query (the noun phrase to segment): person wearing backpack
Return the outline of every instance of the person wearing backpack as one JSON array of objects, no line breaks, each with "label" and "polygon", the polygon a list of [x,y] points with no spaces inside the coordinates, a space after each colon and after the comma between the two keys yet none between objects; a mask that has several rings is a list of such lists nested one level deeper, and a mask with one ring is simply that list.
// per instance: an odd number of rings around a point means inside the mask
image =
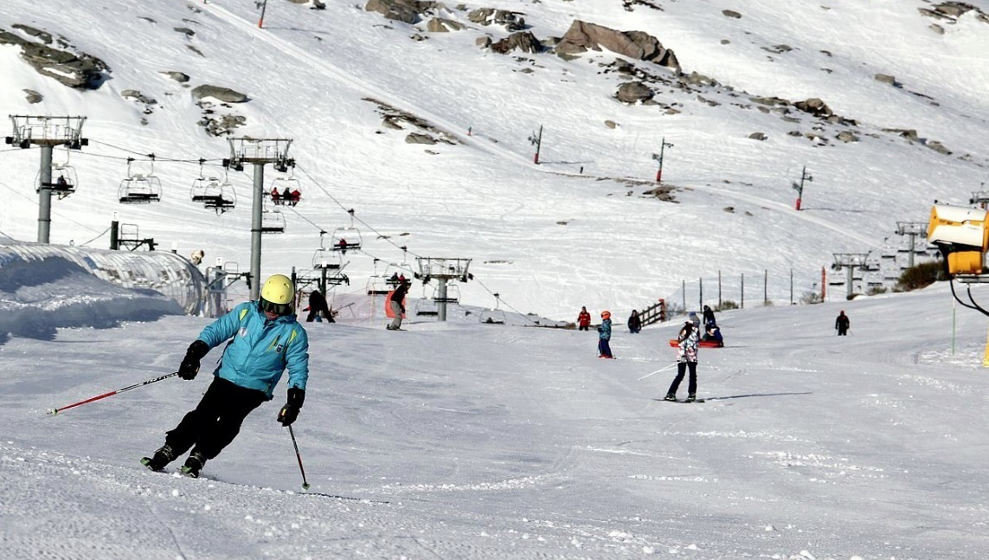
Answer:
[{"label": "person wearing backpack", "polygon": [[287,428],[295,421],[303,404],[308,377],[309,347],[307,332],[296,320],[293,305],[295,297],[294,285],[287,276],[276,274],[268,278],[261,289],[259,301],[244,302],[203,329],[197,338],[189,347],[178,371],[178,376],[185,380],[193,380],[199,371],[201,359],[213,348],[227,341],[212,381],[195,409],[187,413],[176,427],[166,433],[165,443],[150,457],[145,457],[140,461],[151,470],[162,471],[168,463],[192,449],[180,472],[188,476],[197,478],[206,461],[213,459],[236,437],[246,416],[264,402],[272,399],[274,390],[286,369],[288,373],[287,400],[275,419]]}]

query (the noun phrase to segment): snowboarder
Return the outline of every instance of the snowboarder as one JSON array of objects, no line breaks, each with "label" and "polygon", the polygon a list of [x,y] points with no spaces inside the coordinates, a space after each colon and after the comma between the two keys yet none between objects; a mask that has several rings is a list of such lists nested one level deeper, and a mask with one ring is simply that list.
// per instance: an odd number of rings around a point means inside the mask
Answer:
[{"label": "snowboarder", "polygon": [[846,336],[848,331],[850,327],[850,320],[843,310],[841,310],[835,321],[835,327],[838,336]]},{"label": "snowboarder", "polygon": [[703,311],[702,315],[703,317],[703,321],[705,328],[716,325],[716,321],[713,310],[707,305],[703,305]]},{"label": "snowboarder", "polygon": [[394,317],[391,323],[385,327],[389,330],[400,330],[403,316],[405,310],[404,301],[411,283],[403,277],[399,281],[399,286],[392,292],[389,304]]},{"label": "snowboarder", "polygon": [[213,380],[195,409],[187,413],[177,426],[166,433],[165,444],[150,457],[144,457],[141,462],[151,470],[159,471],[176,458],[192,449],[181,471],[188,476],[197,477],[207,460],[213,459],[235,438],[245,417],[265,401],[272,399],[274,390],[284,371],[288,369],[287,401],[276,417],[283,426],[289,426],[295,421],[303,404],[308,376],[308,338],[305,329],[297,323],[292,305],[295,294],[294,285],[287,276],[276,274],[268,278],[262,287],[259,300],[244,302],[203,329],[196,340],[190,345],[178,371],[178,377],[187,380],[195,379],[200,367],[200,360],[213,348],[228,340]]},{"label": "snowboarder", "polygon": [[678,388],[684,377],[686,370],[689,369],[688,395],[686,402],[692,402],[696,401],[697,379],[696,372],[698,349],[698,333],[693,322],[687,320],[678,335],[677,360],[677,375],[669,388],[664,400],[675,401]]},{"label": "snowboarder", "polygon": [[586,309],[586,306],[582,306],[581,310],[578,316],[577,323],[578,321],[578,330],[587,331],[589,327],[591,321],[591,317],[589,313]]},{"label": "snowboarder", "polygon": [[641,320],[637,310],[633,309],[627,323],[630,333],[634,334],[641,331]]},{"label": "snowboarder", "polygon": [[608,310],[601,312],[602,321],[601,325],[596,328],[599,333],[599,342],[598,346],[599,350],[599,358],[613,359],[614,357],[610,348],[610,341],[612,329],[611,314]]}]

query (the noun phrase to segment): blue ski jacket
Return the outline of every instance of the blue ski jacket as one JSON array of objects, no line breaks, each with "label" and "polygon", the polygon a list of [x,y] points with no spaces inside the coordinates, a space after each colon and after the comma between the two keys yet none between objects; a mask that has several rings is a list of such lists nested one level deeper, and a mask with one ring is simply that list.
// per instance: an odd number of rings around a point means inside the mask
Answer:
[{"label": "blue ski jacket", "polygon": [[256,302],[248,301],[238,305],[231,311],[204,328],[197,338],[212,348],[231,338],[224,351],[219,365],[214,374],[239,386],[262,391],[271,399],[276,385],[287,367],[289,374],[288,386],[305,390],[308,377],[308,337],[306,331],[296,320],[294,315],[281,316],[269,321]]},{"label": "blue ski jacket", "polygon": [[599,334],[599,338],[605,340],[610,340],[612,331],[612,323],[610,318],[608,319],[604,319],[598,329]]}]

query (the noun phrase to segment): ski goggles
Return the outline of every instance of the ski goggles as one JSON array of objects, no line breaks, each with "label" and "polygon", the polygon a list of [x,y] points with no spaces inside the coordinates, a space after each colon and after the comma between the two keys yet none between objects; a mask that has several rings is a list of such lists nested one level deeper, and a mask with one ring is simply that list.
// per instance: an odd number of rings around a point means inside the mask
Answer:
[{"label": "ski goggles", "polygon": [[259,306],[262,311],[274,313],[281,316],[292,314],[292,308],[291,304],[277,304],[262,298],[259,299]]}]

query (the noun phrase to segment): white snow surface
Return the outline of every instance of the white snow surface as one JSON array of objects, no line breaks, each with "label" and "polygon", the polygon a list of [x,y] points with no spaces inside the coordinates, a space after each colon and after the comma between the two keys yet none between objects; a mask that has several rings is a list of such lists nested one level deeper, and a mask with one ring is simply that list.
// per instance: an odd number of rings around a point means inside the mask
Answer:
[{"label": "white snow surface", "polygon": [[[0,114],[85,115],[88,146],[68,156],[80,182],[76,194],[53,202],[52,243],[105,247],[111,214],[184,255],[196,250],[248,267],[251,178],[234,172],[239,207],[219,217],[188,200],[200,157],[214,176],[229,146],[197,125],[204,111],[167,71],[190,74],[189,87],[208,84],[241,90],[251,101],[212,109],[248,118],[235,135],[290,139],[305,200],[287,215],[287,233],[264,238],[263,274],[308,269],[320,232],[351,225],[351,207],[366,244],[346,257],[352,283],[333,292],[340,322],[310,326],[311,374],[305,407],[294,427],[310,489],[305,493],[291,438],[275,420],[285,389],[247,418],[240,436],[194,480],[146,471],[140,464],[206,389],[215,350],[194,382],[171,378],[49,416],[45,411],[172,372],[207,319],[169,315],[162,299],[39,268],[27,291],[5,283],[0,361],[0,545],[3,558],[570,558],[982,559],[989,550],[984,317],[953,305],[947,286],[844,302],[838,287],[824,304],[788,306],[786,278],[793,271],[796,297],[817,289],[833,252],[888,252],[904,247],[895,223],[926,220],[933,199],[964,204],[986,179],[989,64],[989,24],[974,9],[952,21],[923,15],[930,2],[657,1],[628,4],[590,0],[464,4],[518,11],[539,39],[561,36],[575,18],[623,30],[644,30],[675,51],[685,72],[698,72],[722,84],[684,90],[655,84],[657,105],[621,105],[612,96],[630,77],[608,67],[617,55],[591,51],[568,62],[549,52],[500,55],[476,46],[477,37],[507,37],[504,27],[469,24],[464,10],[450,6],[437,14],[469,25],[463,32],[439,33],[385,19],[355,3],[327,3],[326,10],[271,0],[262,30],[254,2],[6,1],[0,4],[0,29],[29,38],[15,23],[40,29],[108,63],[111,78],[97,90],[73,90],[28,68],[13,45],[0,45]],[[719,314],[728,347],[700,353],[700,405],[658,403],[671,379],[673,325],[651,326],[634,336],[621,327],[628,312],[664,297],[678,302],[681,283],[704,279],[705,303],[716,303],[718,273],[747,280],[745,308]],[[416,256],[470,257],[474,281],[459,285],[462,301],[446,324],[409,320],[405,332],[385,332],[379,303],[362,296],[369,276]],[[0,234],[31,242],[36,236],[38,149],[0,148]],[[597,360],[595,333],[531,327],[533,317],[572,321],[581,305],[614,311],[616,361]],[[130,156],[142,172],[151,152],[165,191],[160,205],[122,206],[115,196]],[[456,138],[456,144],[406,144],[406,133],[383,126],[378,106],[368,98],[408,112]],[[829,124],[803,113],[764,112],[753,97],[820,98],[854,125]],[[663,175],[676,203],[649,197],[662,139],[668,140]],[[496,292],[509,315],[506,326],[478,324],[479,309],[494,306]],[[805,165],[813,176],[797,213],[791,186]],[[542,164],[534,166],[528,136],[544,125]],[[834,337],[833,321],[841,308],[852,317],[851,336]],[[755,307],[766,271],[775,305]],[[158,101],[150,107],[120,95],[130,88]],[[648,73],[672,81],[667,69],[636,61]],[[898,87],[875,80],[876,73],[894,76]],[[44,101],[31,105],[24,90],[39,92]],[[915,129],[915,142],[889,129]],[[967,2],[987,14],[989,1]],[[929,149],[936,140],[952,153]]]},{"label": "white snow surface", "polygon": [[4,558],[636,558],[640,557],[878,559],[982,558],[989,549],[985,414],[989,377],[981,366],[985,320],[973,311],[954,312],[946,285],[917,292],[856,300],[843,305],[853,321],[850,337],[835,337],[832,325],[840,305],[764,307],[720,314],[728,346],[700,351],[699,392],[704,404],[659,402],[672,378],[671,365],[675,325],[651,326],[634,336],[619,327],[611,343],[618,360],[596,359],[596,332],[463,322],[406,324],[407,332],[385,331],[382,318],[306,325],[311,340],[311,372],[305,405],[294,429],[310,489],[306,492],[289,433],[275,421],[285,389],[249,416],[236,440],[205,467],[201,480],[147,471],[138,463],[199,399],[220,350],[213,350],[193,382],[172,378],[50,415],[46,411],[172,372],[206,319],[177,316],[113,327],[59,329],[54,340],[15,336],[0,347],[5,374],[0,379],[0,496]]}]

